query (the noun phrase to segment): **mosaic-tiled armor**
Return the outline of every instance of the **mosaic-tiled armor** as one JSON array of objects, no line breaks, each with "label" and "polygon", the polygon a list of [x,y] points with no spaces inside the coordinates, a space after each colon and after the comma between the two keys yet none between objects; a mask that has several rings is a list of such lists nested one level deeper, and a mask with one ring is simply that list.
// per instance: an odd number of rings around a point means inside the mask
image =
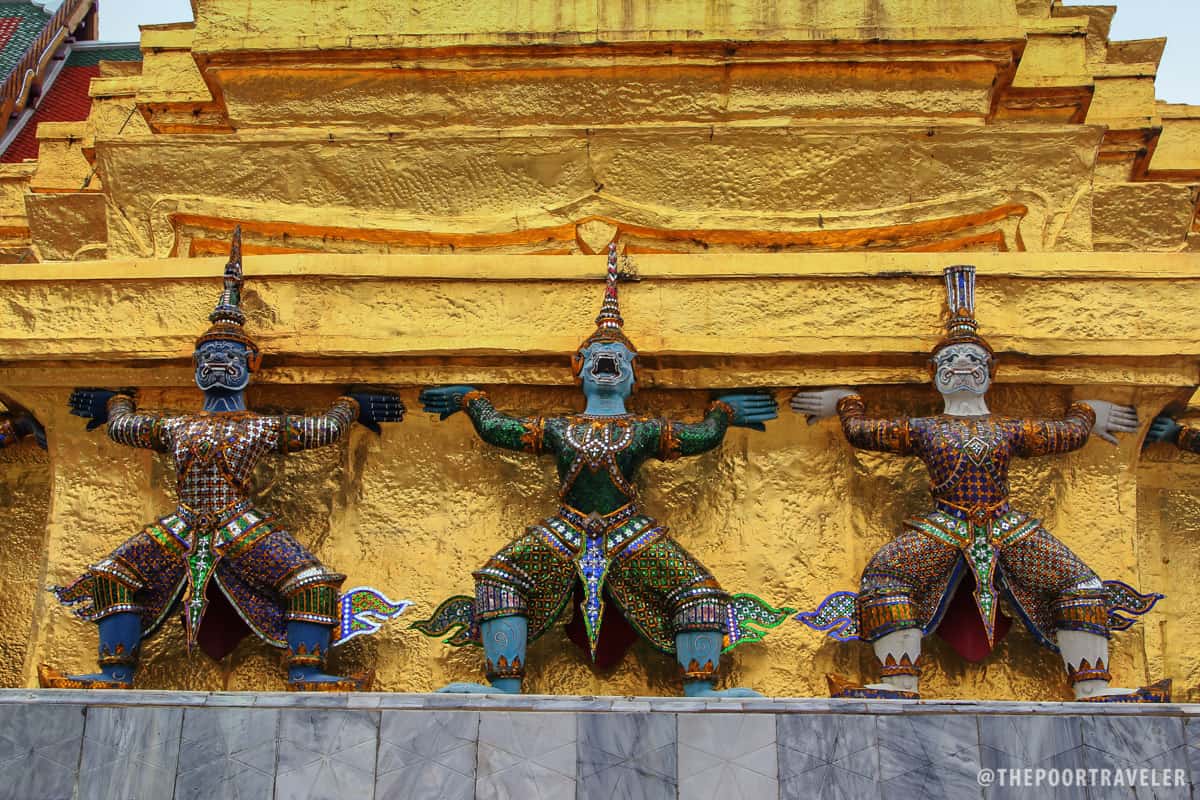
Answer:
[{"label": "mosaic-tiled armor", "polygon": [[[213,325],[196,345],[196,381],[205,393],[205,411],[182,414],[138,411],[130,394],[99,390],[77,390],[72,397],[73,413],[92,418],[90,427],[107,422],[108,437],[119,444],[166,453],[175,467],[178,507],[152,523],[55,594],[79,616],[100,626],[100,674],[68,677],[43,665],[42,684],[51,687],[128,687],[131,683],[142,639],[153,634],[173,611],[181,608],[189,649],[195,645],[219,660],[249,631],[272,646],[288,649],[289,686],[295,689],[338,690],[364,688],[367,678],[343,678],[322,672],[334,632],[354,605],[338,594],[345,576],[329,569],[290,534],[273,514],[257,508],[250,496],[250,479],[255,466],[268,453],[286,454],[337,443],[356,421],[376,427],[378,422],[401,420],[403,407],[394,395],[361,393],[339,398],[323,415],[263,415],[245,409],[243,392],[259,359],[257,346],[242,332],[240,248],[235,234],[235,250],[226,274],[226,289],[211,318]],[[399,611],[402,603],[376,610],[382,617]]]},{"label": "mosaic-tiled armor", "polygon": [[18,432],[15,427],[11,417],[5,416],[0,419],[0,448],[8,447],[13,445],[20,441],[23,437]]},{"label": "mosaic-tiled armor", "polygon": [[[994,373],[994,354],[975,332],[973,267],[946,271],[952,316],[947,337],[933,354],[934,381],[946,399],[947,413],[923,418],[872,418],[861,396],[848,390],[830,393],[800,393],[793,405],[799,411],[820,417],[818,405],[836,396],[836,411],[848,442],[856,448],[919,457],[928,469],[933,508],[905,521],[903,531],[871,558],[863,572],[858,594],[840,591],[826,599],[817,611],[798,615],[801,620],[840,639],[859,638],[876,644],[885,684],[857,688],[841,679],[830,680],[835,695],[916,697],[920,637],[936,630],[970,661],[984,658],[1007,629],[1006,617],[998,624],[1001,605],[1020,618],[1040,643],[1063,654],[1068,676],[1080,699],[1102,701],[1163,700],[1170,689],[1161,685],[1132,692],[1109,688],[1107,640],[1110,630],[1127,627],[1132,621],[1122,613],[1145,614],[1160,596],[1140,594],[1121,582],[1104,582],[1075,554],[1031,516],[1010,506],[1009,469],[1012,459],[1066,453],[1083,447],[1096,429],[1104,436],[1136,427],[1134,410],[1098,401],[1073,403],[1063,419],[1025,419],[991,415],[982,399]],[[1104,425],[1097,426],[1098,411],[1104,414]]]},{"label": "mosaic-tiled armor", "polygon": [[1178,433],[1175,438],[1175,442],[1178,448],[1185,451],[1195,453],[1200,453],[1200,427],[1181,425]]},{"label": "mosaic-tiled armor", "polygon": [[1107,596],[1092,570],[1041,526],[1039,520],[1009,506],[1008,472],[1011,459],[1070,452],[1086,444],[1096,416],[1087,404],[1073,404],[1063,420],[947,417],[874,419],[867,416],[862,398],[853,394],[839,400],[838,411],[847,441],[856,448],[920,457],[928,470],[934,509],[905,521],[905,531],[873,556],[864,571],[858,602],[859,635],[868,642],[901,628],[927,628],[946,607],[950,590],[968,568],[975,585],[973,596],[989,647],[994,640],[998,604],[997,583],[1012,593],[1012,606],[1042,643],[1053,643],[1055,629],[1076,629],[1107,633]]},{"label": "mosaic-tiled armor", "polygon": [[41,449],[46,449],[47,445],[45,430],[34,417],[26,413],[21,413],[13,415],[0,414],[0,450],[17,444],[26,438],[32,437]]},{"label": "mosaic-tiled armor", "polygon": [[703,453],[721,444],[730,425],[758,426],[775,415],[775,401],[766,395],[729,395],[713,403],[701,423],[685,423],[627,413],[623,404],[635,381],[634,350],[622,331],[616,300],[616,247],[610,248],[609,277],[597,332],[584,343],[574,361],[588,401],[586,413],[555,417],[518,418],[497,411],[484,393],[463,386],[424,392],[426,408],[444,415],[463,410],[483,440],[500,448],[554,457],[560,480],[558,510],[528,529],[475,572],[476,596],[450,598],[417,628],[432,636],[458,628],[450,643],[484,645],[487,675],[494,688],[518,692],[525,667],[525,641],[542,635],[565,614],[595,662],[604,658],[606,622],[615,615],[657,648],[678,657],[688,693],[712,693],[721,650],[762,636],[762,629],[778,624],[786,614],[749,595],[731,595],[642,507],[634,477],[648,458],[667,460]]},{"label": "mosaic-tiled armor", "polygon": [[518,613],[528,616],[532,638],[542,635],[560,616],[578,578],[583,589],[583,620],[591,653],[595,654],[604,608],[602,592],[605,587],[625,618],[656,647],[673,653],[675,633],[690,630],[725,633],[730,598],[708,571],[669,536],[666,529],[644,512],[633,480],[640,466],[649,458],[670,459],[702,453],[719,445],[734,414],[727,404],[716,403],[701,423],[691,424],[635,417],[599,418],[584,415],[523,420],[498,413],[480,392],[466,399],[464,407],[483,441],[508,449],[554,456],[560,478],[560,508],[491,558],[475,575],[477,583],[476,611],[480,620]]}]

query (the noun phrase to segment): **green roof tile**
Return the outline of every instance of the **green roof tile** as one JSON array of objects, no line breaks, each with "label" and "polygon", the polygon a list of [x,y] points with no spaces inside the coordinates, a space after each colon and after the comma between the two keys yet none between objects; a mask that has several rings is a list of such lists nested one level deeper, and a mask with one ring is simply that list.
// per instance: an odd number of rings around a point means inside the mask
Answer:
[{"label": "green roof tile", "polygon": [[66,66],[70,67],[87,66],[95,66],[101,61],[142,61],[142,54],[140,48],[135,45],[124,47],[96,48],[78,49],[73,50],[66,61]]},{"label": "green roof tile", "polygon": [[40,8],[29,3],[0,3],[0,19],[16,17],[19,21],[17,29],[0,51],[0,79],[7,78],[25,53],[32,45],[50,20],[52,15],[45,12]]}]

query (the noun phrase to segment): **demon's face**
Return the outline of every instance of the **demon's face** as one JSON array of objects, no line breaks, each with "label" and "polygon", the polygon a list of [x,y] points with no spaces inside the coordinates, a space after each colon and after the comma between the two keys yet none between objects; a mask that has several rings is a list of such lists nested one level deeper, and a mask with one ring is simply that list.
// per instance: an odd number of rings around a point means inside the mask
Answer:
[{"label": "demon's face", "polygon": [[622,343],[601,341],[590,344],[580,352],[582,363],[579,374],[585,395],[628,398],[632,392],[635,380],[633,362],[637,355]]},{"label": "demon's face", "polygon": [[982,396],[987,392],[991,383],[992,356],[980,345],[969,343],[961,343],[947,346],[938,351],[932,358],[934,369],[934,383],[936,388],[943,396],[964,393]]},{"label": "demon's face", "polygon": [[245,345],[239,342],[214,340],[204,342],[197,347],[194,353],[195,381],[198,387],[205,392],[238,392],[244,390],[249,383],[251,374],[250,359],[251,353]]}]

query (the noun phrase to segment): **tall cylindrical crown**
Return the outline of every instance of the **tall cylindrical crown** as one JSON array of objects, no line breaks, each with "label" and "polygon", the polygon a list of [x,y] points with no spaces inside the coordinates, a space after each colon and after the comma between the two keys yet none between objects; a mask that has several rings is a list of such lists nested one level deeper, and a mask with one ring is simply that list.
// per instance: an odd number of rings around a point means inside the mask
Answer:
[{"label": "tall cylindrical crown", "polygon": [[[605,281],[605,289],[600,311],[595,321],[597,328],[578,348],[572,359],[573,374],[578,378],[583,366],[583,351],[592,344],[599,342],[617,342],[622,344],[636,356],[637,350],[622,330],[624,321],[619,307],[618,283],[619,277],[617,247],[615,242],[609,244]],[[638,376],[638,366],[635,358],[633,367],[635,382]]]},{"label": "tall cylindrical crown", "polygon": [[259,350],[257,344],[245,333],[244,326],[246,318],[241,306],[241,295],[244,282],[241,247],[241,229],[238,225],[233,233],[229,258],[224,271],[224,282],[222,291],[213,310],[209,316],[211,324],[208,330],[196,340],[197,347],[207,341],[229,341],[241,343],[251,351],[252,363],[256,364],[259,359]]}]

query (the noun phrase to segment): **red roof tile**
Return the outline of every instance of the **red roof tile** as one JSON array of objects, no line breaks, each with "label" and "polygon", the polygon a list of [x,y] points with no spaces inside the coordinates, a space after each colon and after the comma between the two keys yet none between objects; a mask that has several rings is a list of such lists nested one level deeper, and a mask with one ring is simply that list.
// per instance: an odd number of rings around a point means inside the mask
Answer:
[{"label": "red roof tile", "polygon": [[9,147],[0,158],[0,162],[8,163],[37,158],[38,152],[37,128],[40,122],[65,122],[86,120],[91,108],[89,89],[91,79],[99,75],[99,66],[66,66],[60,72],[45,96],[41,98],[36,110]]},{"label": "red roof tile", "polygon": [[0,51],[6,46],[20,27],[22,20],[20,17],[0,17]]}]

